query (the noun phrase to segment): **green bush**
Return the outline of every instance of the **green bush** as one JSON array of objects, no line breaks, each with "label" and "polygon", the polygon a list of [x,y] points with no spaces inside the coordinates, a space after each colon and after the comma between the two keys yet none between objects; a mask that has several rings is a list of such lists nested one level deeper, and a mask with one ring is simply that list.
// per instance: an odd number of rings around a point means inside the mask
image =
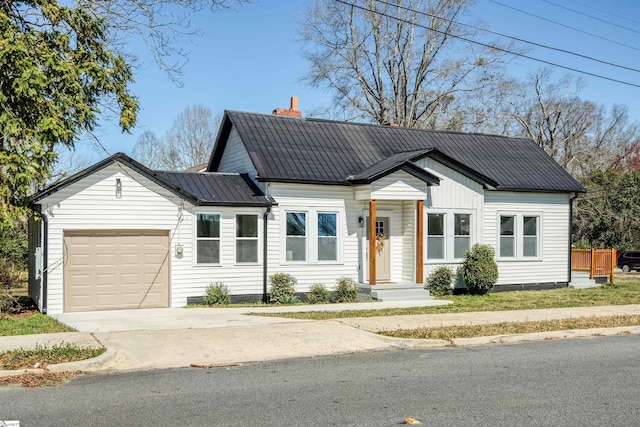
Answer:
[{"label": "green bush", "polygon": [[358,284],[352,279],[348,277],[343,277],[338,280],[336,289],[333,295],[334,300],[337,302],[354,302],[358,300]]},{"label": "green bush", "polygon": [[297,302],[297,298],[295,296],[295,285],[297,284],[297,280],[291,275],[283,273],[276,273],[270,276],[270,290],[269,292],[270,302],[274,304],[291,304]]},{"label": "green bush", "polygon": [[217,282],[214,284],[210,284],[206,289],[204,299],[204,304],[209,305],[226,305],[230,304],[231,300],[229,289],[223,282]]},{"label": "green bush", "polygon": [[308,302],[311,304],[319,304],[329,302],[329,292],[324,284],[316,283],[311,286],[307,295]]},{"label": "green bush", "polygon": [[455,273],[448,266],[440,266],[433,271],[427,278],[425,288],[429,290],[430,295],[435,296],[441,296],[450,295],[452,292],[452,283],[455,277]]},{"label": "green bush", "polygon": [[466,251],[464,260],[460,269],[461,275],[470,294],[477,295],[482,295],[488,292],[494,285],[498,278],[498,266],[494,259],[495,254],[494,249],[487,245],[476,244],[471,248]]}]

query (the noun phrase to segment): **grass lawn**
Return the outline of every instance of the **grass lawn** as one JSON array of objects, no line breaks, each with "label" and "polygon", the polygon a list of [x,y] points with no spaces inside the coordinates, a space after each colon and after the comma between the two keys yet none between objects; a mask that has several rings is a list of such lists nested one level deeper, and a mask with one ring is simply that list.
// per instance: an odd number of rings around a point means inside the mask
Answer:
[{"label": "grass lawn", "polygon": [[28,297],[22,296],[19,299],[21,310],[17,313],[0,316],[0,336],[7,336],[68,332],[74,331],[74,329],[62,324],[50,317],[39,313],[37,309]]},{"label": "grass lawn", "polygon": [[454,301],[451,305],[431,307],[397,308],[374,310],[369,309],[334,312],[259,313],[254,315],[315,320],[321,320],[337,318],[386,316],[484,311],[497,311],[552,308],[614,305],[640,304],[640,279],[619,278],[617,284],[607,284],[596,288],[582,289],[565,288],[539,291],[523,291],[492,293],[482,296],[475,296],[463,295],[443,297],[442,299]]},{"label": "grass lawn", "polygon": [[393,337],[419,339],[437,339],[448,340],[458,338],[469,338],[473,337],[540,332],[598,328],[608,328],[624,326],[640,326],[640,315],[624,315],[620,316],[592,317],[525,322],[510,322],[495,324],[453,326],[448,327],[422,328],[378,332],[379,334]]},{"label": "grass lawn", "polygon": [[0,353],[0,369],[14,370],[32,368],[37,364],[39,368],[44,368],[50,364],[56,364],[82,360],[93,358],[98,356],[105,352],[105,348],[95,348],[81,347],[71,344],[65,344],[63,345],[55,345],[51,347],[37,347],[32,350],[18,349]]}]

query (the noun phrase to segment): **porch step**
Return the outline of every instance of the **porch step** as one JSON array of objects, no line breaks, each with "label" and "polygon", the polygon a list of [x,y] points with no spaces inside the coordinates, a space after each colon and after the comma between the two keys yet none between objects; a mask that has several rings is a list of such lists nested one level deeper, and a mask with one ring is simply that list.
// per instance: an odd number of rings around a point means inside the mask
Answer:
[{"label": "porch step", "polygon": [[424,289],[423,285],[417,284],[383,284],[379,285],[371,286],[370,296],[374,299],[382,301],[418,300],[429,300],[434,299],[430,295],[428,290]]},{"label": "porch step", "polygon": [[[602,281],[596,280],[599,278],[593,279],[589,279],[589,273],[585,272],[572,271],[571,275],[571,279],[570,286],[576,289],[582,289],[595,287],[599,286]],[[606,277],[605,280],[606,283]]]}]

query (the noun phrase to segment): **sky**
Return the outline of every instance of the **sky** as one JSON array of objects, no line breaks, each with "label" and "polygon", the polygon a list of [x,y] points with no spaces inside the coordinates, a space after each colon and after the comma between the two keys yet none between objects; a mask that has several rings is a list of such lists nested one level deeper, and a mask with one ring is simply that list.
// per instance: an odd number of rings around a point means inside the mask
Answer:
[{"label": "sky", "polygon": [[[139,99],[141,107],[136,128],[130,134],[122,133],[117,126],[103,120],[95,135],[101,143],[81,141],[76,148],[95,162],[117,152],[130,154],[137,139],[144,131],[149,130],[161,137],[168,131],[175,117],[188,106],[202,104],[210,108],[215,115],[221,115],[226,110],[238,110],[270,114],[275,107],[288,108],[291,95],[299,97],[299,108],[304,114],[330,104],[331,96],[327,89],[310,87],[303,79],[309,67],[302,56],[303,44],[298,33],[305,11],[313,0],[256,0],[252,3],[217,12],[203,11],[192,16],[192,27],[201,31],[202,36],[183,41],[183,47],[190,49],[189,61],[184,70],[184,86],[178,86],[149,59],[142,46],[132,46],[146,63],[136,73],[132,91]],[[620,65],[640,69],[640,1],[634,0],[477,0],[469,14],[460,20],[470,23],[480,23],[493,31],[593,57]],[[632,119],[640,122],[640,88],[582,75],[585,85],[581,97],[609,107],[614,103],[627,105]],[[527,55],[569,67],[640,85],[640,73],[605,65],[536,47],[529,50]],[[523,77],[542,68],[545,64],[524,59],[516,59],[507,67],[510,74]],[[583,31],[579,32],[545,20],[552,20]],[[559,77],[570,71],[555,69],[555,76]],[[596,34],[598,38],[584,32]]]}]

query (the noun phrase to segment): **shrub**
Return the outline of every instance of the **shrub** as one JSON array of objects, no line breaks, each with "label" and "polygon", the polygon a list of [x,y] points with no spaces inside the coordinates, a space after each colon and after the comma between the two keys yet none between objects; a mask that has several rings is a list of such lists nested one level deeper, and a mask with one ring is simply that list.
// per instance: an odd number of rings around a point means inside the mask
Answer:
[{"label": "shrub", "polygon": [[[283,273],[276,273],[270,276],[270,293],[269,291],[270,302],[274,304],[291,304],[297,302],[297,298],[295,298],[295,285],[297,284],[297,280],[291,275]],[[295,299],[295,301],[291,300]]]},{"label": "shrub", "polygon": [[307,295],[308,302],[311,304],[316,304],[325,303],[329,301],[329,292],[324,284],[316,283],[311,286]]},{"label": "shrub", "polygon": [[472,248],[466,251],[464,260],[461,267],[460,272],[470,294],[481,295],[487,293],[493,286],[498,278],[498,269],[497,264],[494,259],[495,252],[490,246],[486,245],[475,244]]},{"label": "shrub", "polygon": [[209,305],[226,305],[230,304],[231,300],[229,289],[223,282],[217,282],[214,284],[210,284],[206,289],[204,299],[204,304]]},{"label": "shrub", "polygon": [[352,279],[348,277],[343,277],[338,280],[336,289],[333,295],[335,302],[354,302],[358,300],[358,286],[356,282]]},{"label": "shrub", "polygon": [[427,278],[425,287],[429,290],[430,295],[437,296],[441,296],[450,295],[452,292],[452,283],[455,277],[455,273],[448,266],[440,266],[433,271]]}]

